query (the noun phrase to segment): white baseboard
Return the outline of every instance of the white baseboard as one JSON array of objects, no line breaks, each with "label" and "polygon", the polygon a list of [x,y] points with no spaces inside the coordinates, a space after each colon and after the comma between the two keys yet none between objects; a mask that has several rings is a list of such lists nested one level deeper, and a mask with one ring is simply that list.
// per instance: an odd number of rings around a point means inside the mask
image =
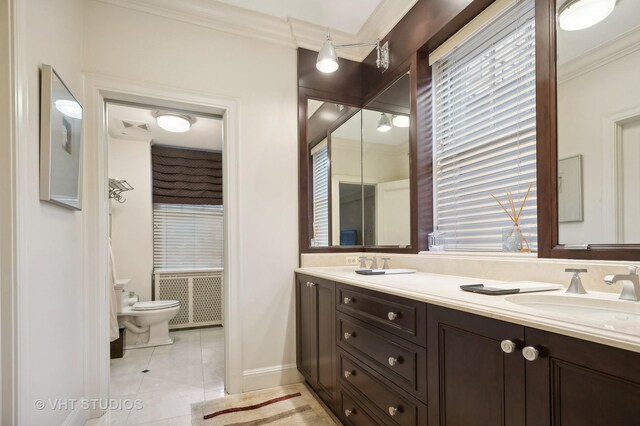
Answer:
[{"label": "white baseboard", "polygon": [[295,364],[288,364],[284,365],[279,365],[256,369],[246,370],[243,373],[242,388],[243,392],[269,388],[289,384],[298,383],[304,381],[303,377],[298,371]]}]

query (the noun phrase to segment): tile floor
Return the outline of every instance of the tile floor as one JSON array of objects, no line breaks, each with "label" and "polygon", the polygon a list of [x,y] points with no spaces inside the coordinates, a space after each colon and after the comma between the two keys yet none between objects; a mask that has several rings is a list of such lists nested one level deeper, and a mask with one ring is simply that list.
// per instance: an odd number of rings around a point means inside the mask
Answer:
[{"label": "tile floor", "polygon": [[[143,409],[119,410],[112,410],[110,414],[112,425],[165,425],[178,426],[191,424],[190,412],[192,403],[215,399],[224,395],[224,334],[222,327],[170,332],[174,339],[174,345],[139,349],[127,350],[123,358],[111,360],[111,368],[110,399],[142,400]],[[146,373],[141,372],[146,369],[150,370]]]}]

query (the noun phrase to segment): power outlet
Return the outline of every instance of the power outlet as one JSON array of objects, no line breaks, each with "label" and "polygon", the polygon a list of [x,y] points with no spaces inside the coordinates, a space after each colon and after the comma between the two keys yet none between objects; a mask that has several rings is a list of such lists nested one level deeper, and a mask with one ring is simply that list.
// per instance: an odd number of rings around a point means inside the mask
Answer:
[{"label": "power outlet", "polygon": [[346,264],[350,266],[354,266],[358,265],[358,256],[346,256]]}]

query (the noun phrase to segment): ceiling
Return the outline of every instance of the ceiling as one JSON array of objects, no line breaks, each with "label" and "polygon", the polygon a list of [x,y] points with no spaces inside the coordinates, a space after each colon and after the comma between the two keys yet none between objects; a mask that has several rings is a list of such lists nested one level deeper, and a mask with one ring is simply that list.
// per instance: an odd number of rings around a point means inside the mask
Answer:
[{"label": "ceiling", "polygon": [[283,19],[293,18],[319,26],[336,30],[355,35],[360,31],[365,23],[383,0],[359,0],[355,1],[335,0],[255,0],[218,0],[224,3]]},{"label": "ceiling", "polygon": [[[582,30],[569,32],[559,29],[557,34],[558,46],[558,63],[562,64],[582,56],[607,43],[623,35],[635,30],[640,30],[640,0],[618,0],[615,8],[609,16],[597,24],[591,27]],[[563,3],[558,2],[558,8]]]},{"label": "ceiling", "polygon": [[190,130],[184,133],[174,133],[163,130],[156,123],[153,112],[159,110],[171,113],[171,109],[108,103],[107,108],[108,131],[109,137],[128,140],[142,140],[149,141],[153,144],[203,150],[221,151],[223,146],[223,130],[221,118],[194,113],[187,114],[195,119]]},{"label": "ceiling", "polygon": [[[329,29],[335,44],[345,44],[370,42],[378,38],[383,38],[419,0],[241,0],[97,0],[102,2],[196,25],[289,47],[309,49],[319,51]],[[373,50],[373,45],[339,50],[337,56],[360,62]]]}]

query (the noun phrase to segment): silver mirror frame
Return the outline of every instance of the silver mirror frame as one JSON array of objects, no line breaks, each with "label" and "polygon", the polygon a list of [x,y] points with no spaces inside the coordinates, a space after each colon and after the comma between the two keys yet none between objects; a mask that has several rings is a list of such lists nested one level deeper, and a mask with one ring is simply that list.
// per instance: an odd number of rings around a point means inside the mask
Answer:
[{"label": "silver mirror frame", "polygon": [[78,172],[76,192],[73,197],[59,197],[52,193],[52,175],[54,166],[52,162],[53,138],[54,125],[53,116],[54,101],[53,96],[54,79],[58,80],[62,85],[70,98],[74,100],[83,109],[81,105],[51,65],[43,64],[41,68],[40,119],[40,200],[47,201],[60,206],[74,210],[82,211],[83,165],[83,129],[82,114],[80,120],[80,131],[77,157],[77,168]]}]

